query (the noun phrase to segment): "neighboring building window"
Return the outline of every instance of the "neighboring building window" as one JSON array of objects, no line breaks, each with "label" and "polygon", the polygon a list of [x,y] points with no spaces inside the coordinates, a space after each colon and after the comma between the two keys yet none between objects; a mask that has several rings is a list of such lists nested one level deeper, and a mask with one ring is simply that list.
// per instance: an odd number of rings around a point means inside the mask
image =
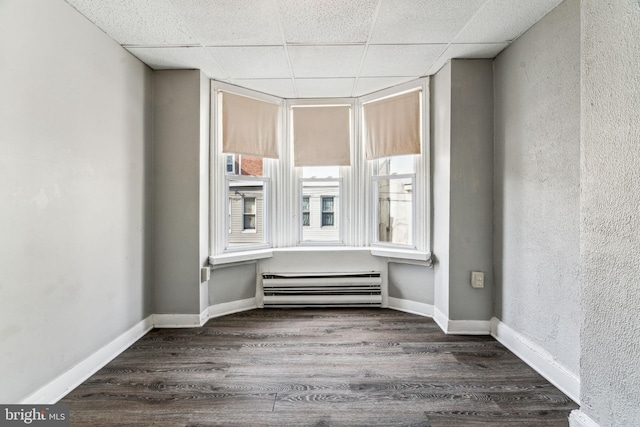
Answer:
[{"label": "neighboring building window", "polygon": [[244,230],[256,230],[256,198],[252,197],[245,197],[244,200],[244,207],[243,226]]},{"label": "neighboring building window", "polygon": [[322,196],[322,227],[329,226],[334,226],[334,196]]},{"label": "neighboring building window", "polygon": [[305,195],[302,199],[302,225],[307,227],[310,226],[310,197]]},{"label": "neighboring building window", "polygon": [[234,155],[227,155],[226,158],[226,170],[227,174],[235,174],[236,172]]}]

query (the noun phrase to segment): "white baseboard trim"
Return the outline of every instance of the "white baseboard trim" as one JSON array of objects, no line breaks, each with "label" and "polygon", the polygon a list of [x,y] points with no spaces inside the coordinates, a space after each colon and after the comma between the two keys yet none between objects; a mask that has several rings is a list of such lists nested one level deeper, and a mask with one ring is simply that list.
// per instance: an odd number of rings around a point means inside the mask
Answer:
[{"label": "white baseboard trim", "polygon": [[211,305],[208,309],[208,318],[214,318],[244,311],[246,311],[258,308],[257,299],[254,297],[247,299]]},{"label": "white baseboard trim", "polygon": [[19,404],[54,404],[75,388],[86,380],[129,347],[153,328],[153,315],[150,315],[132,327],[103,347],[70,369],[22,400]]},{"label": "white baseboard trim", "polygon": [[491,322],[488,320],[451,320],[435,306],[434,308],[434,320],[446,334],[459,335],[489,335],[491,331]]},{"label": "white baseboard trim", "polygon": [[200,327],[208,320],[208,309],[205,309],[202,313],[198,314],[153,314],[153,323],[155,328],[177,328]]},{"label": "white baseboard trim", "polygon": [[570,414],[569,419],[569,423],[570,427],[600,427],[598,423],[597,423],[591,418],[579,409],[577,410],[573,410]]},{"label": "white baseboard trim", "polygon": [[495,317],[491,321],[491,335],[560,390],[577,403],[580,404],[580,378],[571,372],[553,358],[551,354],[534,342],[517,331],[508,326]]},{"label": "white baseboard trim", "polygon": [[434,313],[434,306],[430,304],[423,303],[402,299],[392,297],[388,297],[388,308],[400,311],[423,316],[428,317],[433,317]]}]

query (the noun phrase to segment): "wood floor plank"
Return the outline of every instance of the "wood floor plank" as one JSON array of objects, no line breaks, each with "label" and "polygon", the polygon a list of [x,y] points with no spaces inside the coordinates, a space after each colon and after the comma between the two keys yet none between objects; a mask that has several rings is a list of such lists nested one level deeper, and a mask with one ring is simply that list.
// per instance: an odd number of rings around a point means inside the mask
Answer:
[{"label": "wood floor plank", "polygon": [[578,406],[491,337],[444,335],[432,319],[386,309],[263,309],[211,319],[203,328],[153,330],[63,399],[70,407],[71,425],[84,426],[134,425],[139,426],[462,426],[482,425],[493,426],[567,426],[569,412]]}]

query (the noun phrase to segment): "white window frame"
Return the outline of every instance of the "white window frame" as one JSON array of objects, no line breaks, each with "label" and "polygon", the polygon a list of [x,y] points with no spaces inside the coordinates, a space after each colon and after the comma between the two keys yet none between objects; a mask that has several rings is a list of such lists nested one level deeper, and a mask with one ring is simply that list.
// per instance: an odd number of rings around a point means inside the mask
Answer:
[{"label": "white window frame", "polygon": [[[398,250],[398,256],[402,256],[402,251],[417,252],[430,256],[430,198],[431,200],[429,166],[430,162],[429,149],[429,119],[430,115],[429,104],[429,77],[416,80],[364,96],[359,98],[360,131],[362,136],[360,143],[362,150],[362,161],[367,164],[363,169],[365,173],[365,186],[368,200],[365,204],[369,211],[363,214],[368,219],[367,226],[368,245],[372,248],[372,254],[392,256]],[[364,141],[365,131],[363,115],[363,105],[367,103],[413,91],[421,90],[420,103],[420,139],[421,153],[414,155],[414,173],[404,174],[375,175],[375,171],[378,160],[364,160]],[[403,245],[378,241],[378,209],[376,185],[378,180],[393,178],[409,177],[413,178],[412,189],[412,245]]]},{"label": "white window frame", "polygon": [[[428,261],[430,256],[431,222],[430,206],[431,194],[429,133],[430,129],[429,78],[426,77],[357,98],[291,99],[286,100],[225,83],[212,80],[211,143],[210,251],[212,265],[270,257],[274,248],[314,247],[343,246],[347,249],[360,248],[371,251],[371,255],[422,262]],[[412,247],[377,241],[377,207],[374,203],[373,186],[376,180],[383,179],[383,175],[373,176],[375,160],[366,161],[364,147],[363,104],[417,89],[421,90],[421,155],[415,155],[412,190],[413,211],[412,216]],[[264,177],[245,177],[251,181],[266,179],[264,207],[265,244],[228,247],[229,233],[227,179],[246,179],[240,175],[227,175],[226,170],[226,156],[221,150],[220,105],[218,94],[222,90],[279,104],[280,159],[263,159]],[[325,105],[349,105],[351,109],[351,166],[340,166],[338,178],[316,178],[323,181],[334,179],[340,180],[339,193],[339,213],[340,241],[302,241],[302,193],[303,179],[302,168],[293,166],[293,136],[291,107],[296,105],[320,106]],[[396,178],[402,175],[398,174],[390,177]]]},{"label": "white window frame", "polygon": [[[352,225],[351,218],[357,218],[356,203],[343,203],[353,192],[354,178],[360,167],[359,152],[359,141],[357,128],[358,116],[357,98],[321,98],[317,99],[288,99],[285,104],[286,117],[285,124],[286,132],[284,152],[288,155],[287,163],[283,162],[280,176],[289,178],[294,185],[289,188],[288,196],[279,199],[284,203],[278,207],[278,212],[288,212],[298,225],[295,229],[291,235],[289,229],[282,234],[284,246],[362,246],[353,237],[356,231]],[[294,167],[293,158],[294,151],[292,109],[296,106],[350,106],[350,150],[351,166],[338,166],[340,176],[334,177],[303,178],[302,173],[303,167]],[[339,240],[331,241],[302,240],[303,233],[302,220],[302,189],[303,181],[315,180],[322,181],[339,180],[339,200],[340,206],[339,219]],[[288,222],[285,222],[282,226],[286,226]]]},{"label": "white window frame", "polygon": [[[282,108],[284,101],[279,98],[225,83],[212,80],[211,91],[211,105],[211,161],[210,168],[211,172],[210,225],[210,252],[213,258],[230,253],[257,251],[273,247],[274,216],[272,212],[275,195],[273,189],[279,160],[263,158],[263,177],[239,175],[240,167],[232,173],[227,173],[227,153],[222,152],[221,105],[219,93],[223,91],[278,104],[280,108],[278,133],[282,136]],[[263,242],[254,244],[229,245],[230,228],[229,219],[229,197],[228,190],[230,181],[261,181],[263,185],[264,198],[263,203]],[[214,220],[224,218],[224,221]],[[254,230],[243,230],[249,232]]]}]

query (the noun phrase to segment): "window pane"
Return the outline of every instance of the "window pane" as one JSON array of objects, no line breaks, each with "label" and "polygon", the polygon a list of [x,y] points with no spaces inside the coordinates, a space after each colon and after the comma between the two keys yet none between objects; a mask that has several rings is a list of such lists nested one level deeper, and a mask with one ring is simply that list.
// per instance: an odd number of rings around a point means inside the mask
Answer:
[{"label": "window pane", "polygon": [[333,212],[333,204],[334,200],[333,197],[322,197],[322,211],[325,212]]},{"label": "window pane", "polygon": [[378,189],[378,241],[382,242],[406,245],[412,245],[412,239],[413,202],[412,193],[412,178],[403,178],[401,179],[390,179],[377,181]]},{"label": "window pane", "polygon": [[304,198],[303,196],[302,207],[302,211],[304,212],[308,212],[309,210],[309,197],[305,196]]},{"label": "window pane", "polygon": [[333,226],[334,220],[334,214],[332,213],[323,213],[322,216],[322,226]]},{"label": "window pane", "polygon": [[255,203],[256,199],[254,198],[245,197],[244,200],[244,213],[247,214],[255,214],[255,207],[256,207]]},{"label": "window pane", "polygon": [[378,159],[376,162],[377,164],[374,170],[374,174],[378,175],[403,174],[414,173],[414,155],[404,155],[402,156],[395,156]]},{"label": "window pane", "polygon": [[244,229],[247,230],[255,230],[255,215],[249,214],[245,214],[244,219]]},{"label": "window pane", "polygon": [[301,241],[305,242],[324,241],[340,241],[339,217],[340,201],[339,197],[340,191],[340,182],[336,180],[316,180],[310,181],[302,180],[303,210],[305,206],[305,199],[308,199],[308,213],[303,212],[302,217],[302,232]]},{"label": "window pane", "polygon": [[226,158],[226,172],[229,174],[235,174],[235,156],[233,155],[227,155]]},{"label": "window pane", "polygon": [[252,181],[236,179],[229,179],[228,184],[229,226],[228,247],[249,246],[264,243],[264,223],[263,214],[265,187],[265,182],[261,181]]},{"label": "window pane", "polygon": [[338,166],[316,166],[312,167],[304,167],[302,172],[303,178],[338,178],[340,174],[340,170]]}]

